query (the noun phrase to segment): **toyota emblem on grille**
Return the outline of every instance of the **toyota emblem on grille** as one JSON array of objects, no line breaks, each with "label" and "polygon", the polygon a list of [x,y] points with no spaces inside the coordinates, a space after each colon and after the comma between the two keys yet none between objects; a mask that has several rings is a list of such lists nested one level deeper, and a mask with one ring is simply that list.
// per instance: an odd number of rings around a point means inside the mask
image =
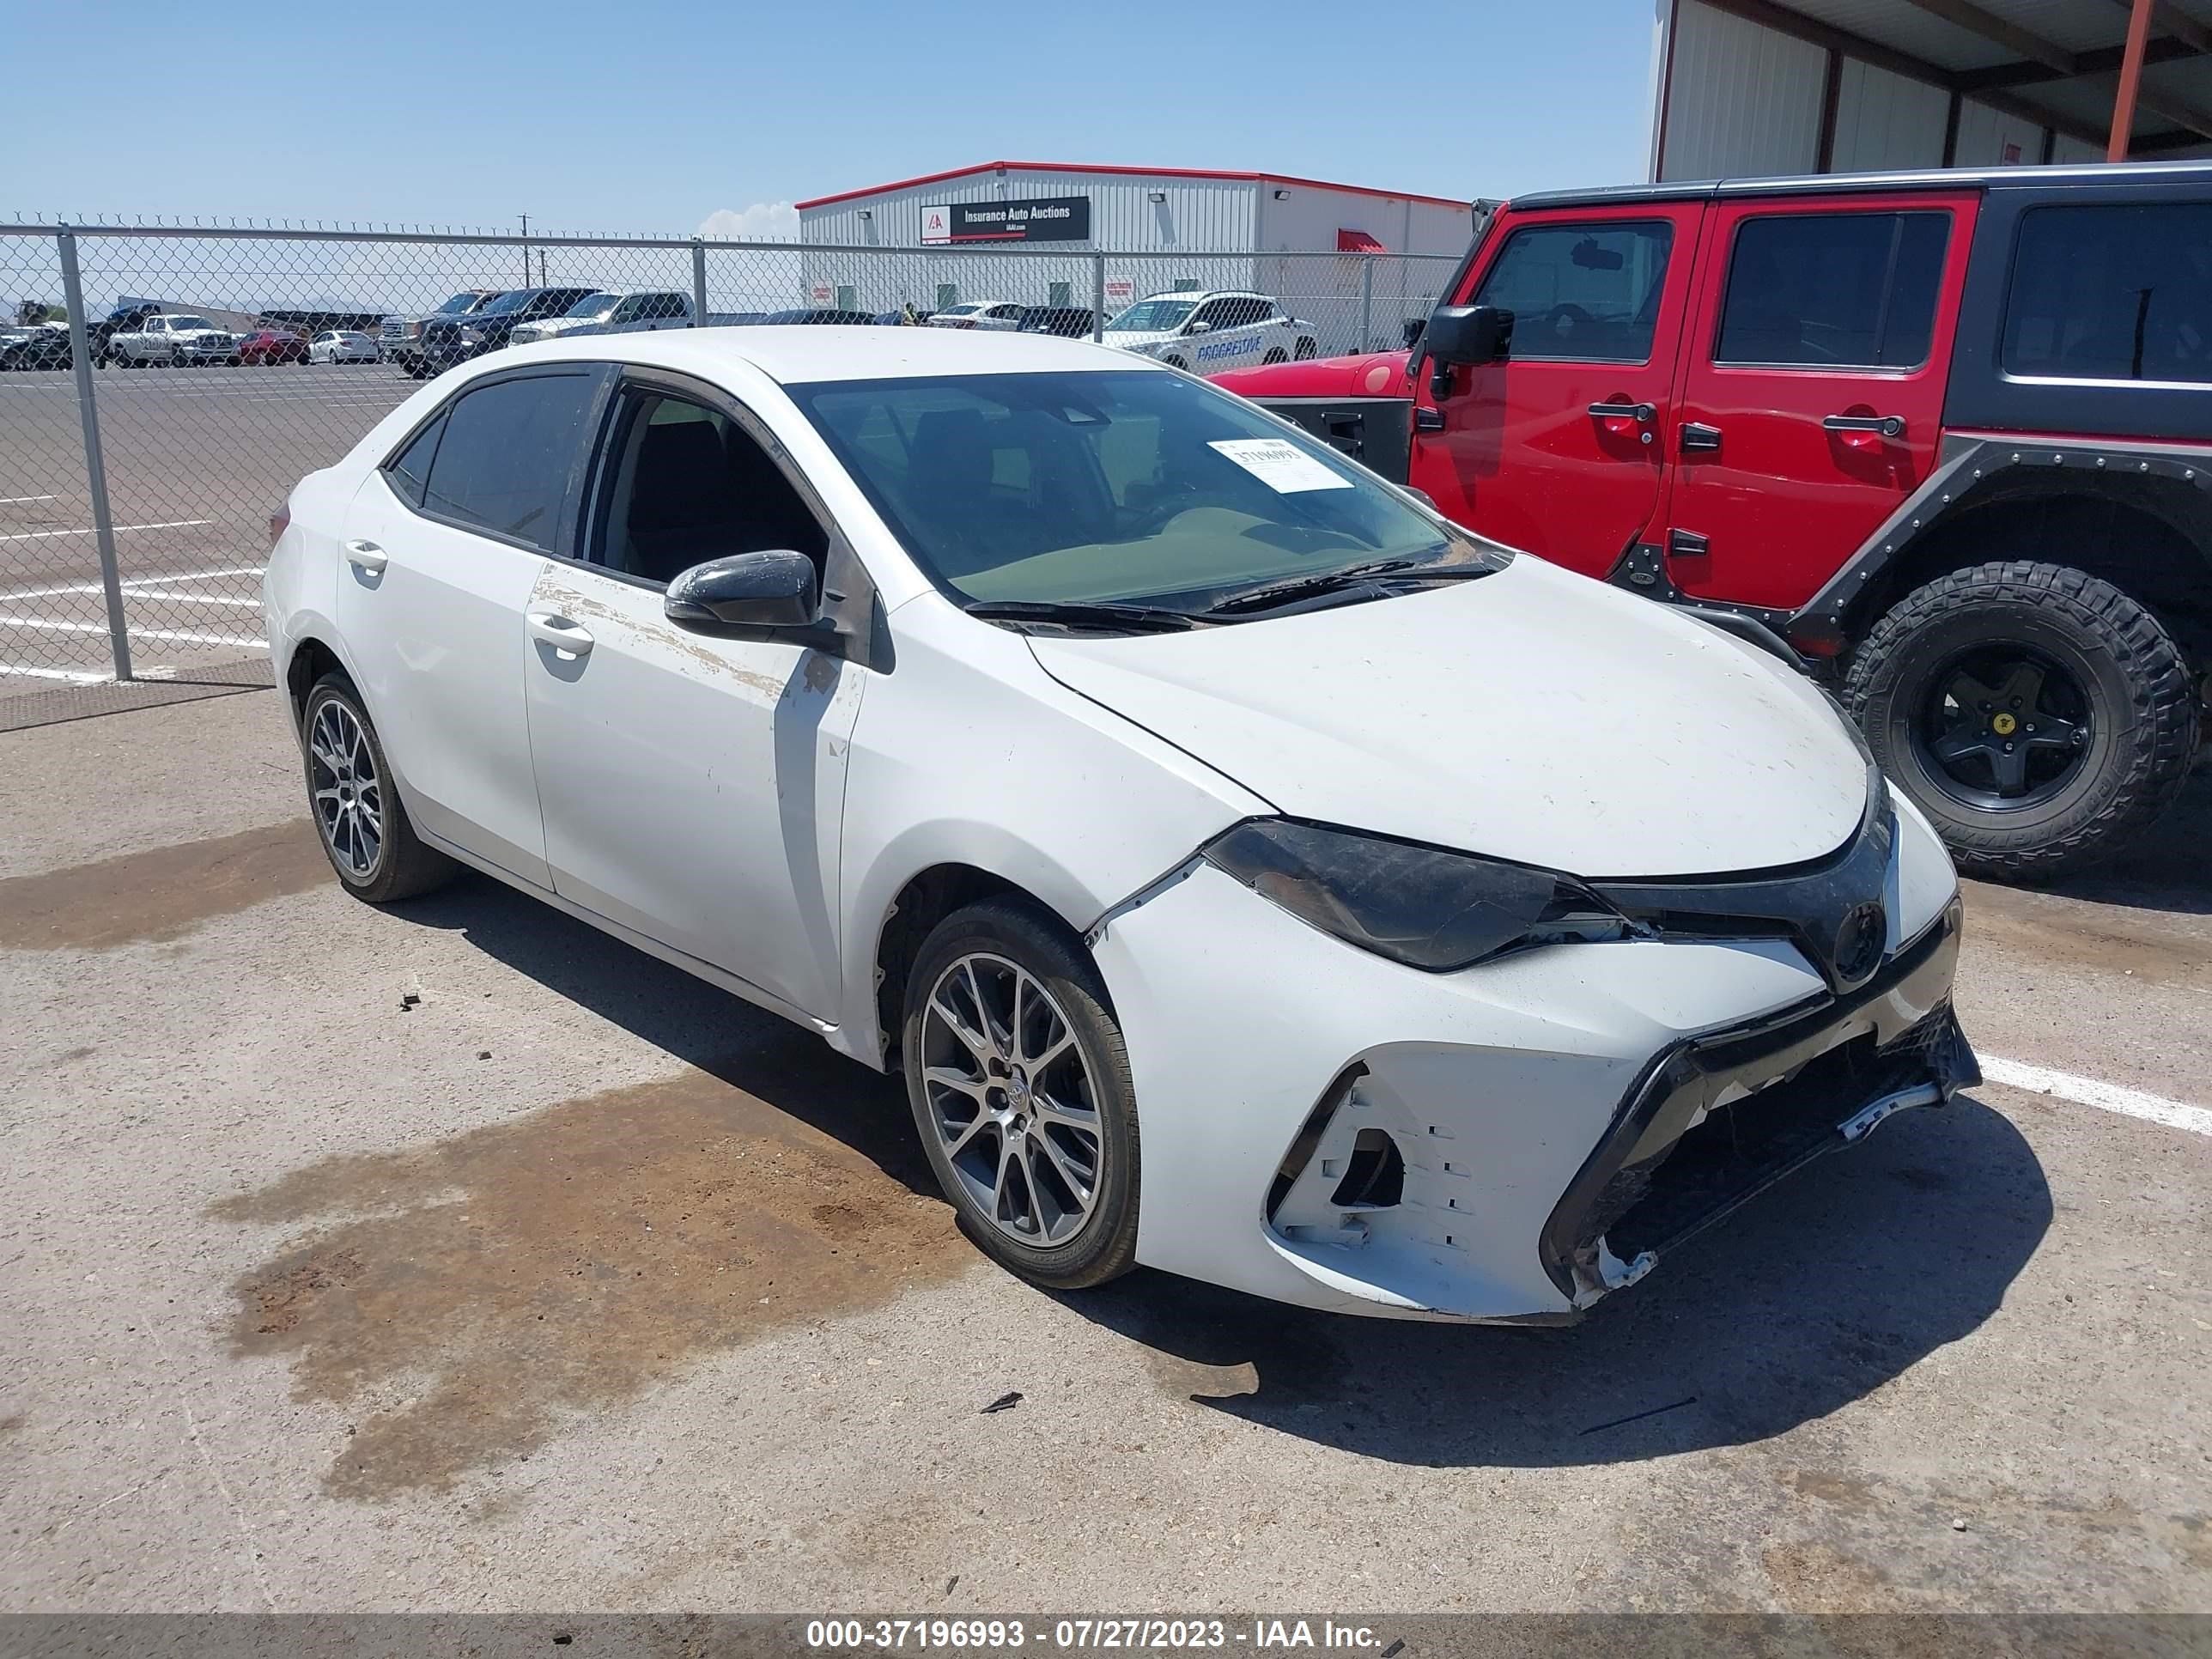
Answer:
[{"label": "toyota emblem on grille", "polygon": [[1835,975],[1844,985],[1856,985],[1870,975],[1881,961],[1886,940],[1887,918],[1883,906],[1877,902],[1857,905],[1846,914],[1837,932],[1833,957]]}]

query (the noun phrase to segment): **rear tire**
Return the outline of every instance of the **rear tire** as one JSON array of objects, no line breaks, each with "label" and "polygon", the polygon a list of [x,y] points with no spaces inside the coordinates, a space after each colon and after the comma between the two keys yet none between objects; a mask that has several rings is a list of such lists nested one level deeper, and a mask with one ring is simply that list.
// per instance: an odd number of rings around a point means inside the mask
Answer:
[{"label": "rear tire", "polygon": [[311,811],[326,854],[345,890],[368,902],[383,904],[424,894],[450,880],[459,868],[455,861],[419,841],[395,787],[378,736],[356,689],[344,675],[334,672],[319,678],[309,692],[302,718],[302,753]]},{"label": "rear tire", "polygon": [[1263,356],[1263,363],[1268,365],[1279,364],[1288,361],[1287,356],[1282,348],[1270,348]]},{"label": "rear tire", "polygon": [[1060,1291],[1095,1287],[1134,1265],[1139,1189],[1138,1119],[1126,1048],[1096,968],[1060,921],[1026,901],[1004,896],[972,904],[944,919],[923,942],[905,987],[902,1048],[910,1106],[929,1162],[969,1238],[1003,1267],[1033,1284]]},{"label": "rear tire", "polygon": [[2158,618],[2117,586],[2075,568],[2012,561],[1951,572],[1910,593],[1881,619],[1853,656],[1844,699],[1883,769],[1928,817],[1969,874],[2030,882],[2071,874],[2105,860],[2155,819],[2182,787],[2197,744],[2199,717],[2189,663]]}]

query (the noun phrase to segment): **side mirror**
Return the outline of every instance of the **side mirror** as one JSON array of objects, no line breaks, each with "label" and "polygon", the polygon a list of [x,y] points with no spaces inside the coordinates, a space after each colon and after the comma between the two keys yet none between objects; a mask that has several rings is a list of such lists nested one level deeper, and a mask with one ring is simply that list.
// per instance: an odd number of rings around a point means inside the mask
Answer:
[{"label": "side mirror", "polygon": [[1489,306],[1439,307],[1427,321],[1425,334],[1425,351],[1434,362],[1445,366],[1488,364],[1504,360],[1509,352],[1514,319],[1512,312]]},{"label": "side mirror", "polygon": [[1214,326],[1210,322],[1192,322],[1187,325],[1183,331],[1186,335],[1192,336],[1210,333]]},{"label": "side mirror", "polygon": [[682,571],[667,586],[663,613],[678,624],[711,630],[774,631],[805,629],[818,621],[819,586],[814,562],[805,554],[787,549],[743,553],[707,562]]},{"label": "side mirror", "polygon": [[1405,319],[1402,327],[1402,335],[1404,348],[1410,351],[1418,346],[1426,325],[1426,319],[1415,318]]}]

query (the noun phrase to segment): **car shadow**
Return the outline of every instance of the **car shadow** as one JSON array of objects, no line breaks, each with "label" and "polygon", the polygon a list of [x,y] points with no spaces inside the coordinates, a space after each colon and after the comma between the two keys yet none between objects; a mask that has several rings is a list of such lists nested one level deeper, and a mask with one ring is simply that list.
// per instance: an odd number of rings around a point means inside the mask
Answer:
[{"label": "car shadow", "polygon": [[1600,1303],[1579,1325],[1565,1328],[1479,1328],[1316,1314],[1158,1274],[1136,1275],[1067,1304],[1154,1352],[1163,1381],[1188,1382],[1193,1399],[1245,1420],[1376,1458],[1409,1465],[1551,1467],[1629,1462],[1770,1438],[1849,1405],[1978,1327],[1994,1313],[2049,1227],[2053,1203],[2039,1160],[2008,1119],[1967,1095],[1941,1109],[1900,1114],[1861,1146],[1820,1160],[1675,1252],[1638,1284]]},{"label": "car shadow", "polygon": [[[1105,1288],[1054,1299],[1130,1343],[1165,1392],[1285,1433],[1408,1466],[1559,1466],[1629,1462],[1765,1439],[1838,1410],[1976,1329],[1994,1313],[2050,1226],[2053,1203],[2039,1161],[2008,1120],[1967,1094],[1944,1108],[1900,1114],[1861,1146],[1820,1161],[1673,1255],[1639,1285],[1608,1298],[1571,1328],[1482,1328],[1317,1314],[1141,1268]],[[899,1083],[835,1054],[815,1036],[489,879],[470,874],[437,894],[392,908],[415,924],[454,931],[507,967],[849,1146],[915,1194],[938,1194]]]},{"label": "car shadow", "polygon": [[2203,855],[2204,839],[2212,828],[2212,764],[2200,764],[2187,781],[2179,797],[2153,827],[2117,855],[2081,875],[2040,884],[2043,890],[2061,896],[2134,908],[2201,915],[2212,915],[2212,865]]},{"label": "car shadow", "polygon": [[835,1053],[821,1038],[487,877],[468,872],[434,894],[391,907],[392,913],[420,925],[455,932],[495,960],[672,1054],[848,1146],[915,1194],[936,1197],[939,1190],[915,1134],[902,1083]]}]

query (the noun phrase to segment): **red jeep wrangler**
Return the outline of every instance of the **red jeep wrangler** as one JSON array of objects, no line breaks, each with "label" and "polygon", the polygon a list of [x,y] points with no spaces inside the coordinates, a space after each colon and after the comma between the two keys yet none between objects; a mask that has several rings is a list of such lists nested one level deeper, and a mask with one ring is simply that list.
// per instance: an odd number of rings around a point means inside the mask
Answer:
[{"label": "red jeep wrangler", "polygon": [[1319,433],[1476,531],[1589,574],[1689,606],[1832,678],[1887,772],[1933,820],[1968,870],[2028,878],[2081,868],[2149,821],[2177,793],[2194,753],[2212,638],[2212,165],[2176,164],[1744,180],[1540,194],[1509,202],[1492,215],[1413,350],[1225,372],[1217,380]]}]

